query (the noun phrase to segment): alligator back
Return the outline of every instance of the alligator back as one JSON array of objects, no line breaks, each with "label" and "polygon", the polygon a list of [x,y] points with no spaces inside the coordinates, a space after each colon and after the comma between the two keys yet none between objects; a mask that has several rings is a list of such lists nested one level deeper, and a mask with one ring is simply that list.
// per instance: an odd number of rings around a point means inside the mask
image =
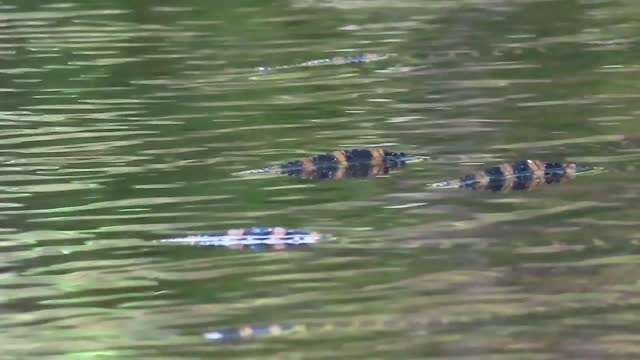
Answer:
[{"label": "alligator back", "polygon": [[247,230],[243,229],[231,229],[225,232],[218,232],[201,235],[197,235],[178,238],[173,238],[161,240],[161,242],[179,244],[185,244],[201,246],[223,247],[235,249],[260,250],[270,249],[277,250],[294,247],[312,245],[319,241],[323,236],[315,232],[309,232],[301,230],[288,229],[281,227],[268,228],[264,227],[255,227]]},{"label": "alligator back", "polygon": [[428,185],[429,188],[439,189],[446,188],[466,188],[476,190],[502,191],[503,192],[522,190],[530,190],[546,184],[551,184],[574,178],[577,174],[581,174],[595,171],[596,168],[585,166],[578,166],[573,163],[569,163],[545,162],[537,160],[526,160],[510,163],[506,163],[467,175],[455,180],[439,182]]},{"label": "alligator back", "polygon": [[387,174],[392,170],[402,167],[408,162],[420,160],[419,157],[400,152],[400,153],[393,152],[379,148],[342,150],[308,157],[301,160],[296,160],[270,167],[245,171],[234,174],[237,175],[257,175],[262,174],[295,176],[305,179],[336,179],[373,177]]}]

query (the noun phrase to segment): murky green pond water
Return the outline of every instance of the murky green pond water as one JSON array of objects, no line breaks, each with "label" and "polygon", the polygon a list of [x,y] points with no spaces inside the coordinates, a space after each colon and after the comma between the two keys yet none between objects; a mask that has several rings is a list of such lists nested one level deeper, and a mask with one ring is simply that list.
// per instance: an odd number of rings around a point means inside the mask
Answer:
[{"label": "murky green pond water", "polygon": [[[0,359],[414,359],[437,358],[518,359],[637,359],[640,355],[640,249],[639,204],[640,126],[640,4],[635,1],[420,0],[128,1],[0,0]],[[232,173],[335,150],[374,146],[431,157],[377,178],[315,181],[286,177],[236,177]],[[500,192],[426,189],[425,185],[502,163],[525,159],[568,162],[605,168],[604,172],[527,191]],[[280,251],[249,251],[169,245],[159,239],[258,225],[291,227],[332,235],[314,247]],[[255,71],[257,67],[275,67],[362,53],[393,54],[377,62]],[[280,328],[283,333],[225,342],[204,338],[205,333],[246,326]]]}]

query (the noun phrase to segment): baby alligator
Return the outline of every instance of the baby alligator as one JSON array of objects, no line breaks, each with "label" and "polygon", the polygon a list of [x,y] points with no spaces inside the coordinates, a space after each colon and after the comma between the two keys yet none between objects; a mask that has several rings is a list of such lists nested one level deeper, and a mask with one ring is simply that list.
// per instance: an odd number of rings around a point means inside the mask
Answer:
[{"label": "baby alligator", "polygon": [[364,63],[386,59],[392,56],[391,54],[365,53],[361,54],[341,56],[337,56],[333,58],[329,58],[309,61],[292,65],[287,65],[272,67],[259,67],[255,69],[261,72],[286,69],[300,67],[310,67],[328,65],[336,65],[351,64]]},{"label": "baby alligator", "polygon": [[259,325],[220,329],[215,331],[211,331],[204,334],[204,337],[209,340],[222,341],[234,341],[246,339],[263,336],[279,335],[292,332],[296,332],[296,330],[306,331],[306,325],[276,324],[270,324],[268,325]]},{"label": "baby alligator", "polygon": [[318,233],[299,230],[288,229],[281,227],[268,228],[262,227],[254,227],[248,230],[240,229],[232,229],[225,232],[221,232],[161,240],[160,242],[177,243],[204,246],[225,247],[235,249],[260,250],[271,249],[278,250],[291,247],[310,245],[314,244],[323,237]]},{"label": "baby alligator", "polygon": [[296,176],[305,179],[336,179],[372,177],[387,174],[390,170],[404,166],[407,162],[421,160],[416,156],[393,152],[378,148],[369,148],[367,149],[358,149],[337,151],[330,153],[307,157],[302,160],[296,160],[274,166],[235,173],[237,175],[276,174],[285,174],[291,176]]},{"label": "baby alligator", "polygon": [[492,318],[487,314],[480,314],[477,318],[465,316],[412,316],[408,318],[399,316],[380,315],[363,318],[321,320],[317,321],[311,320],[298,323],[272,323],[260,325],[247,325],[239,327],[231,327],[216,329],[203,334],[204,338],[211,341],[226,342],[243,341],[273,336],[300,334],[312,334],[324,331],[336,332],[354,330],[358,332],[367,331],[393,331],[425,329],[436,329],[475,322],[481,322],[485,319]]},{"label": "baby alligator", "polygon": [[352,329],[356,329],[360,331],[363,329],[382,329],[389,330],[417,325],[408,321],[407,324],[401,323],[397,320],[393,320],[387,317],[387,318],[365,320],[356,321],[352,320],[340,320],[300,323],[296,324],[278,323],[274,323],[263,325],[250,325],[239,327],[230,327],[207,332],[202,335],[207,339],[215,341],[228,342],[247,340],[270,336],[289,335],[287,334],[316,332],[316,331],[341,329],[345,330]]},{"label": "baby alligator", "polygon": [[547,163],[537,160],[525,160],[512,163],[507,163],[468,175],[455,180],[439,182],[428,185],[431,188],[469,188],[475,190],[486,190],[507,192],[513,190],[529,190],[544,184],[558,183],[566,179],[573,179],[575,175],[594,171],[596,168],[585,166],[578,166],[572,163],[565,164],[559,163]]}]

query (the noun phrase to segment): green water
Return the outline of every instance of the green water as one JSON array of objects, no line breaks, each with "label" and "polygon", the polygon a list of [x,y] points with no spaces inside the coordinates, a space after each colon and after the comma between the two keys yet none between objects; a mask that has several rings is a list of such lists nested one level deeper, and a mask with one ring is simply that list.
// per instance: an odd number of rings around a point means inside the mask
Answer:
[{"label": "green water", "polygon": [[[636,1],[428,0],[123,1],[0,0],[0,359],[414,359],[437,358],[510,359],[637,359],[640,355],[640,282],[639,208],[640,116],[640,5]],[[229,174],[336,149],[376,146],[431,157],[384,177],[333,181],[307,181],[288,177],[238,178]],[[605,168],[605,172],[529,191],[502,193],[426,189],[428,183],[452,179],[481,168],[521,159],[570,162]],[[283,226],[330,234],[332,238],[312,248],[290,251],[253,252],[173,246],[157,242],[163,238],[256,225]],[[216,329],[269,324],[316,324],[307,330],[229,343],[207,341],[202,334]],[[394,54],[385,60],[356,65],[293,67],[261,73],[255,67],[276,67],[359,53]]]}]

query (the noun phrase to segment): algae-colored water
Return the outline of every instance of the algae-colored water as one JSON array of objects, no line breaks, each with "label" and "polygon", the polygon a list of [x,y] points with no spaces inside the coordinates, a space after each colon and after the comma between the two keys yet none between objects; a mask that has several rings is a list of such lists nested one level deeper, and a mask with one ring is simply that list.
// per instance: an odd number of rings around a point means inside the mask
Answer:
[{"label": "algae-colored water", "polygon": [[[186,1],[52,1],[0,0],[0,328],[1,359],[408,359],[443,358],[504,359],[638,359],[640,257],[639,253],[640,79],[640,4],[635,1],[368,0]],[[373,146],[430,157],[378,178],[314,181],[285,177],[237,177],[230,174],[333,150]],[[426,189],[426,184],[455,178],[481,168],[522,159],[569,162],[605,168],[603,172],[527,191],[485,192]],[[157,241],[166,238],[258,225],[291,227],[332,235],[317,246],[289,251],[246,251],[176,246]],[[219,329],[280,324],[288,332],[233,342],[217,342],[202,335]],[[277,67],[364,53],[393,55],[363,64]]]}]

